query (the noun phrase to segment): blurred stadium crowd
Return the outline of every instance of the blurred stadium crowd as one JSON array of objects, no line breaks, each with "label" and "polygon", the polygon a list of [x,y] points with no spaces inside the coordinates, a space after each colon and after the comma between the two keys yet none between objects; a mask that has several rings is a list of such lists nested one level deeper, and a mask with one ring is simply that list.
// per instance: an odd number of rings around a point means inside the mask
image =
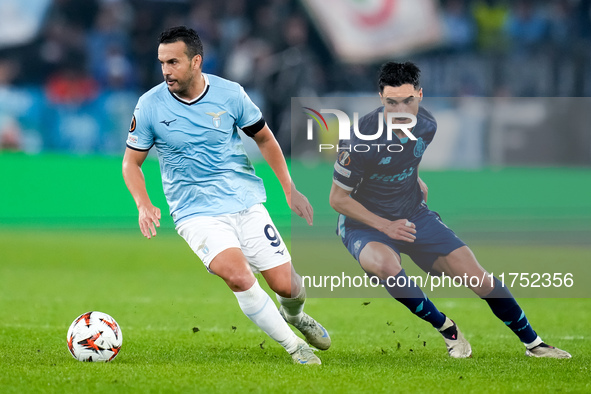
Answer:
[{"label": "blurred stadium crowd", "polygon": [[[167,27],[183,24],[196,29],[204,41],[205,53],[204,70],[241,83],[260,106],[283,146],[289,146],[289,114],[291,97],[304,96],[375,94],[375,75],[379,62],[344,63],[331,51],[330,43],[323,39],[322,26],[311,19],[305,0],[198,0],[54,0],[48,5],[41,28],[35,38],[23,44],[0,48],[0,149],[39,151],[70,151],[78,153],[120,153],[132,111],[138,96],[162,80],[156,54],[158,33]],[[551,97],[591,97],[591,0],[504,1],[500,0],[434,0],[438,10],[441,38],[438,45],[412,54],[392,54],[391,60],[413,59],[422,67],[425,94],[442,97],[474,96]]]}]

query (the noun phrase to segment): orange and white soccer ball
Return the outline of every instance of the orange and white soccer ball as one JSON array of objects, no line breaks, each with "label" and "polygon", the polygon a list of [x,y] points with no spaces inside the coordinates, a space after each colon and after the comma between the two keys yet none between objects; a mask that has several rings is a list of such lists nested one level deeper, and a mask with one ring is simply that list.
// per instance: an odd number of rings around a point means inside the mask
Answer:
[{"label": "orange and white soccer ball", "polygon": [[116,321],[109,315],[101,312],[93,311],[82,314],[74,320],[69,329],[67,335],[67,340],[68,348],[73,357],[79,361],[94,362],[108,362],[113,360],[118,354],[121,348],[122,342],[122,333],[120,328]]}]

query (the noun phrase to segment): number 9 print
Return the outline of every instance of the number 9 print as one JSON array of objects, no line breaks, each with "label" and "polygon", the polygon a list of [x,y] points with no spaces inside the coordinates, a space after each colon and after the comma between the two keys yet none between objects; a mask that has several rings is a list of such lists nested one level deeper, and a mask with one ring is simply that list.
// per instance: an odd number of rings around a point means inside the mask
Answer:
[{"label": "number 9 print", "polygon": [[267,224],[264,229],[264,232],[267,238],[271,241],[270,245],[274,247],[278,247],[281,243],[281,239],[280,239],[276,230],[271,224]]}]

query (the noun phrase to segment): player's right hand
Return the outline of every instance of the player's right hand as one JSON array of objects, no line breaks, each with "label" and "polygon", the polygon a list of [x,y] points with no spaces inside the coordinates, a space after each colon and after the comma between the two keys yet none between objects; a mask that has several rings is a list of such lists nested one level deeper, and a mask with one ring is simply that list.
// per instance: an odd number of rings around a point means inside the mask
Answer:
[{"label": "player's right hand", "polygon": [[313,226],[313,208],[306,197],[292,186],[291,198],[289,199],[288,203],[291,209],[299,216],[303,218],[307,221],[308,225]]},{"label": "player's right hand", "polygon": [[394,221],[390,221],[381,231],[393,239],[412,243],[416,238],[416,228],[415,224],[410,222],[406,219],[402,219]]},{"label": "player's right hand", "polygon": [[160,226],[161,213],[160,209],[152,205],[148,205],[150,206],[139,207],[139,226],[142,233],[145,237],[149,239],[157,234],[155,228]]}]

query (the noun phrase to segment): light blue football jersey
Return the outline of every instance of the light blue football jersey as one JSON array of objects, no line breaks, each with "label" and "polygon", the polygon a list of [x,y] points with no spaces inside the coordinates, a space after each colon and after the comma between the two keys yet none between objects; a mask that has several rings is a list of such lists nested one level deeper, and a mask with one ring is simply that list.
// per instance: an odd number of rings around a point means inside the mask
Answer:
[{"label": "light blue football jersey", "polygon": [[206,87],[202,95],[191,102],[187,102],[172,94],[164,82],[141,96],[135,109],[126,144],[131,149],[145,151],[155,145],[158,155],[164,191],[175,225],[193,216],[212,216],[238,212],[265,201],[266,196],[262,180],[256,176],[253,166],[247,156],[237,129],[241,128],[250,136],[264,127],[264,120],[258,107],[253,103],[240,85],[213,75],[204,74]]}]

